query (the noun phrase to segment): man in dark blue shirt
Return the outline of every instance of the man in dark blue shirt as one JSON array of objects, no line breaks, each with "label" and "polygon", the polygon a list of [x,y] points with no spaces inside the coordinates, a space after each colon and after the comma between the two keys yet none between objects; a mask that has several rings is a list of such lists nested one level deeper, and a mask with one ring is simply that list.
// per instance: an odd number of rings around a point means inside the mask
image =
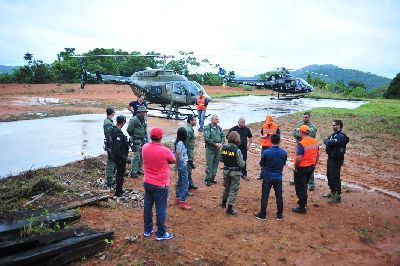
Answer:
[{"label": "man in dark blue shirt", "polygon": [[277,205],[277,220],[280,221],[283,219],[283,206],[282,185],[283,167],[285,166],[287,159],[287,152],[283,149],[279,147],[280,139],[280,135],[276,134],[272,134],[271,139],[272,147],[263,151],[261,158],[260,165],[262,169],[262,179],[263,177],[262,189],[261,208],[259,212],[255,215],[257,219],[262,220],[266,220],[266,210],[268,202],[268,199],[271,187],[273,187],[275,192],[276,199]]},{"label": "man in dark blue shirt", "polygon": [[137,115],[137,111],[140,105],[141,106],[145,106],[147,109],[147,103],[143,95],[139,96],[138,96],[136,101],[133,101],[128,104],[128,109],[133,115],[133,116]]}]

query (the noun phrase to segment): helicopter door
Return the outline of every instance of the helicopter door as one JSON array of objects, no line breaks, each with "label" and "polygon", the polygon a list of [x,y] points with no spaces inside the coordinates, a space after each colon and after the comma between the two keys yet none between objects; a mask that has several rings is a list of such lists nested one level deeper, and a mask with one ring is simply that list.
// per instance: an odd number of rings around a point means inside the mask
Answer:
[{"label": "helicopter door", "polygon": [[182,103],[186,103],[186,97],[184,87],[178,82],[173,82],[172,85],[172,100],[175,102]]}]

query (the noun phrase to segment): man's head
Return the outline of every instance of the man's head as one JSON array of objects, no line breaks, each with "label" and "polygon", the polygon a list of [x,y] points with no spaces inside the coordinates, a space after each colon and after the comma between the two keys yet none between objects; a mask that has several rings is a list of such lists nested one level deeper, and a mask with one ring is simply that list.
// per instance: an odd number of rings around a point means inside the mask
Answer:
[{"label": "man's head", "polygon": [[117,127],[122,128],[126,122],[126,117],[122,115],[118,115],[116,119],[117,125]]},{"label": "man's head", "polygon": [[112,107],[107,107],[106,112],[107,116],[112,117],[114,116],[115,112],[114,108]]},{"label": "man's head", "polygon": [[230,134],[229,132],[228,139],[228,143],[232,143],[236,145],[239,145],[240,143],[240,136],[238,132],[234,131],[233,130]]},{"label": "man's head", "polygon": [[139,106],[137,111],[140,116],[142,117],[146,116],[148,111],[145,106]]},{"label": "man's head", "polygon": [[280,135],[276,134],[273,134],[271,137],[271,141],[272,145],[278,146],[279,145],[281,140]]},{"label": "man's head", "polygon": [[305,125],[306,124],[309,122],[310,118],[310,112],[304,112],[303,117],[302,115],[302,119]]},{"label": "man's head", "polygon": [[195,116],[190,114],[187,116],[187,123],[191,125],[193,127],[197,125],[197,120]]},{"label": "man's head", "polygon": [[150,137],[153,142],[161,142],[161,140],[163,136],[163,130],[160,128],[153,128],[150,132]]},{"label": "man's head", "polygon": [[304,125],[300,126],[298,130],[299,130],[300,137],[302,138],[309,135],[310,131],[310,129],[307,125]]},{"label": "man's head", "polygon": [[142,103],[146,100],[145,99],[144,95],[140,95],[139,97],[138,95],[137,101],[141,103]]},{"label": "man's head", "polygon": [[267,115],[266,118],[266,123],[269,125],[271,125],[273,121],[273,119],[272,115]]},{"label": "man's head", "polygon": [[245,127],[246,120],[242,117],[240,117],[238,121],[238,126],[241,128]]},{"label": "man's head", "polygon": [[203,96],[204,92],[201,90],[199,90],[198,93],[198,95]]},{"label": "man's head", "polygon": [[211,116],[211,123],[214,127],[215,126],[219,123],[219,117],[215,114]]},{"label": "man's head", "polygon": [[342,120],[333,120],[332,125],[333,132],[334,131],[336,132],[339,131],[343,128],[343,124]]}]

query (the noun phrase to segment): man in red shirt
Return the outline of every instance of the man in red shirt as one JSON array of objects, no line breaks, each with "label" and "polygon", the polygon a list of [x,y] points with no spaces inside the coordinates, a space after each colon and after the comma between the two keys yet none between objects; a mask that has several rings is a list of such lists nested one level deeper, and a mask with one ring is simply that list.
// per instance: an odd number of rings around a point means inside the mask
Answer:
[{"label": "man in red shirt", "polygon": [[151,142],[144,145],[142,149],[144,176],[144,188],[145,192],[144,197],[144,236],[149,237],[154,231],[152,215],[153,217],[152,209],[155,202],[156,209],[156,224],[158,228],[156,235],[156,240],[164,240],[173,238],[173,234],[166,231],[166,224],[165,226],[168,195],[170,178],[169,173],[169,164],[175,164],[175,157],[171,151],[161,143],[163,132],[161,128],[153,128],[150,133]]}]

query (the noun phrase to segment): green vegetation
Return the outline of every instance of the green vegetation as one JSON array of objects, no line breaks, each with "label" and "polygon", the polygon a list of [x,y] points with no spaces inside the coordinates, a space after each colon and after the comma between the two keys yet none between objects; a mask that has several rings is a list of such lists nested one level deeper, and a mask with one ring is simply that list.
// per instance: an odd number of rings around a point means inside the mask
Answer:
[{"label": "green vegetation", "polygon": [[[33,54],[27,53],[23,56],[27,63],[24,67],[14,68],[11,74],[8,73],[0,74],[0,83],[76,83],[80,82],[82,70],[81,64],[84,64],[87,71],[94,73],[98,71],[99,73],[112,75],[129,76],[138,71],[144,70],[148,67],[153,68],[163,68],[164,60],[157,57],[148,57],[152,55],[160,55],[160,53],[152,52],[145,53],[146,56],[141,56],[140,52],[130,52],[120,50],[101,48],[96,48],[82,55],[89,56],[84,59],[75,58],[75,48],[66,48],[57,55],[58,59],[51,64],[46,64],[42,60],[34,59]],[[181,50],[179,59],[170,61],[166,66],[167,69],[173,70],[178,74],[186,76],[190,79],[206,85],[222,85],[223,81],[222,77],[215,73],[209,72],[202,74],[189,74],[200,67],[217,70],[220,65],[211,63],[206,59],[200,61],[195,57],[193,52],[182,52]],[[121,55],[121,57],[96,57],[96,55]],[[233,71],[228,71],[227,78],[233,78],[235,74]],[[133,55],[129,57],[124,55]]]},{"label": "green vegetation", "polygon": [[385,98],[392,99],[400,99],[400,73],[398,73],[395,78],[394,78],[386,91],[384,95]]},{"label": "green vegetation", "polygon": [[313,115],[317,115],[322,118],[331,119],[333,118],[345,120],[347,123],[346,128],[350,129],[355,128],[372,133],[388,133],[396,136],[400,135],[400,101],[398,100],[372,99],[369,103],[361,105],[360,107],[354,110],[341,108],[314,108],[312,111]]}]

